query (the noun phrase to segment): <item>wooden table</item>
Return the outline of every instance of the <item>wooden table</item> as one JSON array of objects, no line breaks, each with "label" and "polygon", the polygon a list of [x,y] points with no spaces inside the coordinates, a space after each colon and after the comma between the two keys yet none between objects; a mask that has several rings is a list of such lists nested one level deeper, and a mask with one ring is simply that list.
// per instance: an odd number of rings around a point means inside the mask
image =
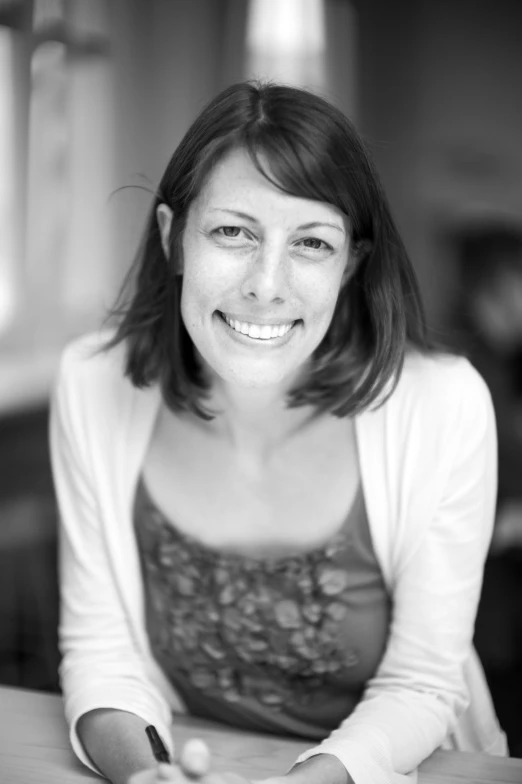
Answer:
[{"label": "wooden table", "polygon": [[[78,762],[70,749],[60,696],[25,690],[0,687],[0,784],[86,784],[104,781]],[[187,738],[197,736],[203,738],[211,749],[215,769],[232,771],[254,778],[261,778],[288,769],[300,752],[310,744],[233,730],[222,726],[184,716],[175,716],[173,726],[173,735],[179,747]],[[438,751],[421,766],[419,784],[522,784],[522,760],[498,758],[484,755]]]}]

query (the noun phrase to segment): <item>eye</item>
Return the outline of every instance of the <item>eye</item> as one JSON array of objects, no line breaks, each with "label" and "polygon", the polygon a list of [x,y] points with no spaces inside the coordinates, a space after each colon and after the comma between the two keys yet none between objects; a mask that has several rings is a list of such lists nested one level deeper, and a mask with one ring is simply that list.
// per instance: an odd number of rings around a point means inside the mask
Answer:
[{"label": "eye", "polygon": [[240,227],[234,226],[224,226],[217,229],[217,233],[221,235],[228,238],[233,238],[238,237],[241,231]]},{"label": "eye", "polygon": [[309,237],[301,240],[297,243],[308,249],[313,250],[327,250],[332,251],[333,247],[324,241],[317,238]]},{"label": "eye", "polygon": [[243,227],[231,225],[217,226],[210,233],[213,238],[221,247],[233,250],[243,250],[251,247],[255,241],[255,237],[250,231]]}]

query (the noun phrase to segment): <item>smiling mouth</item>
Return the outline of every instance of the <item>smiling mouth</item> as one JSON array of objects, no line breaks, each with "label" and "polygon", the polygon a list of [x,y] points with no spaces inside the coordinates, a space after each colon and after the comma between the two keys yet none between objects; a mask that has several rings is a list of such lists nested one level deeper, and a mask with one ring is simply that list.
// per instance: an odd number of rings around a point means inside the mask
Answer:
[{"label": "smiling mouth", "polygon": [[250,338],[257,340],[270,340],[282,337],[288,333],[295,325],[297,321],[288,322],[272,325],[262,325],[246,322],[241,322],[228,316],[221,311],[217,311],[219,315],[231,329]]}]

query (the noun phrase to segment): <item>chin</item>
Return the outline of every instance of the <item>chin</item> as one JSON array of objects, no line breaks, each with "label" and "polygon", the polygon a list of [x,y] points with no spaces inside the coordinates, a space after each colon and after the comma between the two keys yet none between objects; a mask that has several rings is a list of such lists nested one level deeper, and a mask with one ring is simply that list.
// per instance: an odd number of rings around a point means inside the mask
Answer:
[{"label": "chin", "polygon": [[286,388],[290,386],[295,377],[296,373],[280,372],[264,372],[257,369],[252,371],[227,368],[227,370],[218,374],[224,382],[239,387],[246,389],[266,390],[276,388]]}]

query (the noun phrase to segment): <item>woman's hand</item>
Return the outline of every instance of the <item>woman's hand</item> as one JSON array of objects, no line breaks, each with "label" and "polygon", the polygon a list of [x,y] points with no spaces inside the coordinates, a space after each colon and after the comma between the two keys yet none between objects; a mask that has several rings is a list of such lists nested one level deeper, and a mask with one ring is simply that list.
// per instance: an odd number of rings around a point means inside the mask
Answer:
[{"label": "woman's hand", "polygon": [[170,782],[179,781],[176,777],[176,770],[174,766],[164,763],[160,763],[151,768],[144,770],[132,775],[128,780],[128,784],[164,784]]},{"label": "woman's hand", "polygon": [[[128,784],[194,784],[195,778],[184,773],[181,767],[177,765],[173,765],[160,763],[153,768],[145,770],[135,774],[129,779]],[[199,779],[199,784],[254,784],[253,780],[249,780],[237,774],[226,772],[224,773],[209,773]],[[255,784],[276,784],[276,778],[260,781],[256,781]]]},{"label": "woman's hand", "polygon": [[[254,784],[253,780],[247,779],[235,773],[229,772],[219,773],[210,771],[211,757],[210,752],[205,742],[197,738],[192,738],[184,744],[179,759],[173,764],[159,763],[153,767],[134,774],[128,779],[127,784],[195,784],[196,781],[200,784]],[[255,784],[283,784],[281,777],[273,777],[262,780],[256,780]]]}]

